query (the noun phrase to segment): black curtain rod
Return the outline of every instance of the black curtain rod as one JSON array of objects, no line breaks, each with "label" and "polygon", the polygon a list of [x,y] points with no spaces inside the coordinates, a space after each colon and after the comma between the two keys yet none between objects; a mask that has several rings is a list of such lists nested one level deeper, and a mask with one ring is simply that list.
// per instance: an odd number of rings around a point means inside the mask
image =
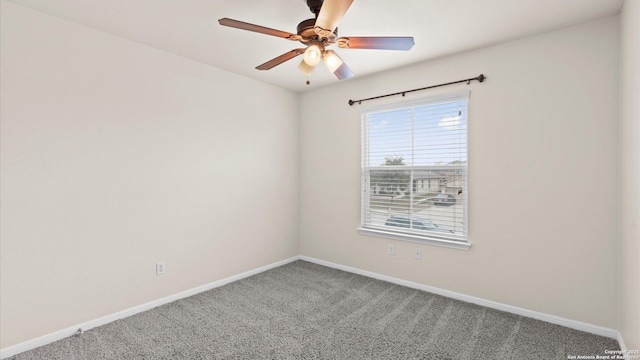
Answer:
[{"label": "black curtain rod", "polygon": [[429,89],[439,87],[455,84],[466,82],[469,85],[471,81],[476,80],[482,83],[486,79],[486,75],[481,74],[476,77],[452,82],[435,85],[425,87],[416,89],[410,90],[389,94],[363,99],[357,100],[349,100],[350,107],[356,103],[360,104],[364,101],[367,101],[387,97],[398,95],[402,95],[403,97],[407,93]]}]

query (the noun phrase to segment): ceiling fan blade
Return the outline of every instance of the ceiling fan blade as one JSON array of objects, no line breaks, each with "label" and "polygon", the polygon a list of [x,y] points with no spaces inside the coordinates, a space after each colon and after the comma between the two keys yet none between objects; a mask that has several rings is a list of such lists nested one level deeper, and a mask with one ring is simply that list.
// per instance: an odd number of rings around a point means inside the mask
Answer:
[{"label": "ceiling fan blade", "polygon": [[341,37],[336,40],[337,46],[341,48],[356,49],[370,49],[393,50],[408,50],[412,48],[415,43],[413,37]]},{"label": "ceiling fan blade", "polygon": [[345,64],[347,63],[343,63],[334,73],[339,80],[342,80],[350,78],[355,75],[354,74],[350,68]]},{"label": "ceiling fan blade", "polygon": [[300,47],[299,49],[295,49],[285,53],[260,65],[255,68],[261,70],[268,70],[278,65],[287,61],[304,53],[305,49]]},{"label": "ceiling fan blade", "polygon": [[301,39],[299,35],[279,30],[269,28],[228,18],[223,18],[218,20],[219,24],[225,26],[231,27],[243,30],[251,31],[268,35],[284,38],[291,40],[297,41]]},{"label": "ceiling fan blade", "polygon": [[317,17],[314,29],[317,34],[322,37],[330,37],[333,33],[341,19],[349,8],[353,1],[354,0],[324,0],[323,4]]}]

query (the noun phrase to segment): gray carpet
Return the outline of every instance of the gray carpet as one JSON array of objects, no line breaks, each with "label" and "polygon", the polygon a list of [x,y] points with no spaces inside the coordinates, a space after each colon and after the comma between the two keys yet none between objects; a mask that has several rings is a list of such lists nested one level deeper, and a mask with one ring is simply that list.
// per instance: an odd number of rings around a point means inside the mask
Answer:
[{"label": "gray carpet", "polygon": [[296,262],[93,329],[81,334],[14,356],[14,360],[41,359],[351,359],[567,359],[569,355],[589,355],[604,354],[604,350],[620,349],[616,341],[551,324],[467,303],[302,261]]}]

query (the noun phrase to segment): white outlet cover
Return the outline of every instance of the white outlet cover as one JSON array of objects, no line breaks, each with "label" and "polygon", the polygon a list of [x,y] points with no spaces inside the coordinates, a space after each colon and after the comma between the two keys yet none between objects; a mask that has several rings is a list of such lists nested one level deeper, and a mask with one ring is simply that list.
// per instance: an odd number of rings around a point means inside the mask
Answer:
[{"label": "white outlet cover", "polygon": [[416,260],[421,260],[421,249],[416,248],[414,252],[414,256]]},{"label": "white outlet cover", "polygon": [[388,254],[391,255],[395,255],[395,249],[394,244],[389,244],[388,247]]},{"label": "white outlet cover", "polygon": [[166,270],[166,266],[164,262],[160,262],[156,264],[156,275],[160,275],[164,274]]}]

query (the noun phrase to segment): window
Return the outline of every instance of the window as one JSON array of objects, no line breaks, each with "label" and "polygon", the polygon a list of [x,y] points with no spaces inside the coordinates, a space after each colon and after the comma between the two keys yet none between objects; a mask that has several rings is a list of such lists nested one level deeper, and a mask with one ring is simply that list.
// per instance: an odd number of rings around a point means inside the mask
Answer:
[{"label": "window", "polygon": [[470,245],[467,239],[467,201],[468,197],[467,178],[467,107],[469,92],[465,91],[415,101],[363,109],[361,114],[362,142],[362,170],[361,184],[362,196],[360,233],[391,238],[435,244],[467,250]]}]

